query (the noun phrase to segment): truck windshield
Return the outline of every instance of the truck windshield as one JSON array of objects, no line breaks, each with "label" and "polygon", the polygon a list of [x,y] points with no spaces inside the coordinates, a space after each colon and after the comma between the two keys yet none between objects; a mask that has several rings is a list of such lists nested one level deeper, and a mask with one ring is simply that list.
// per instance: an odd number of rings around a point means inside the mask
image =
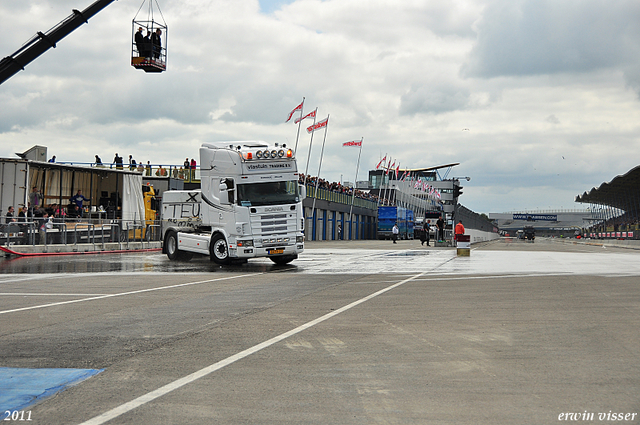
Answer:
[{"label": "truck windshield", "polygon": [[237,199],[238,205],[245,206],[256,206],[286,204],[291,204],[299,202],[298,182],[295,180],[290,181],[284,181],[246,184],[237,184]]}]

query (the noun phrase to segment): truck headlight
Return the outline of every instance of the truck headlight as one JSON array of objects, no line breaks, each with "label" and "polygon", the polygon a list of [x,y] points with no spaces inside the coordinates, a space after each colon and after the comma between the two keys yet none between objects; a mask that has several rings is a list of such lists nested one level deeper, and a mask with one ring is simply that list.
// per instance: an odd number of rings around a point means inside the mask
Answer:
[{"label": "truck headlight", "polygon": [[296,236],[296,243],[303,243],[304,241],[304,236]]}]

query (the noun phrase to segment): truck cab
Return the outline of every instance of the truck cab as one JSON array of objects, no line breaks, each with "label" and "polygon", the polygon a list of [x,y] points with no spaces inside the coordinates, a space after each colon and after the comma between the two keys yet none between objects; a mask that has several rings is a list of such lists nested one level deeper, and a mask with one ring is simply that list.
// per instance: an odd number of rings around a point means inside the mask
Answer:
[{"label": "truck cab", "polygon": [[535,238],[535,228],[532,226],[525,226],[523,230],[523,239],[534,242]]},{"label": "truck cab", "polygon": [[300,184],[294,152],[283,145],[253,142],[226,142],[203,144],[200,150],[201,178],[201,189],[192,191],[173,191],[164,193],[162,211],[164,251],[170,259],[187,259],[195,253],[209,255],[213,261],[219,264],[226,264],[234,260],[244,260],[256,257],[267,257],[277,264],[286,264],[294,260],[304,249],[304,221],[302,201],[305,195],[304,188]]}]

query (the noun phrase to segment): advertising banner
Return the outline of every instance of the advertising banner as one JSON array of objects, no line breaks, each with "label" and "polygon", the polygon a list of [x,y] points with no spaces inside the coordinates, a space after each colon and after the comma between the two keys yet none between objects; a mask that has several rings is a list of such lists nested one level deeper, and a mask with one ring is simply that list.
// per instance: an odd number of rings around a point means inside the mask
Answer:
[{"label": "advertising banner", "polygon": [[539,221],[557,221],[557,214],[513,214],[513,220]]}]

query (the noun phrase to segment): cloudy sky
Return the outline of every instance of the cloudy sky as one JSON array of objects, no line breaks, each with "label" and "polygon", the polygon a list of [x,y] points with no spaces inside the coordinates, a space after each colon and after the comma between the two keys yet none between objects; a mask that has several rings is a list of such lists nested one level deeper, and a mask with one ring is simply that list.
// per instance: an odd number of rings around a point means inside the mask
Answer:
[{"label": "cloudy sky", "polygon": [[[319,117],[330,116],[321,176],[333,181],[354,179],[358,149],[341,147],[343,142],[365,137],[359,181],[387,153],[403,167],[419,168],[459,162],[448,177],[472,177],[464,186],[461,203],[479,213],[580,207],[573,197],[637,166],[640,161],[640,3],[636,0],[608,2],[598,0],[319,0],[261,1],[257,0],[157,0],[168,29],[168,72],[150,75],[130,67],[132,21],[143,0],[120,0],[112,4],[0,87],[0,157],[12,157],[36,144],[45,145],[59,161],[92,161],[95,154],[110,162],[115,152],[146,162],[182,164],[185,157],[196,157],[200,143],[225,140],[264,140],[295,145],[297,126],[283,121],[304,96],[306,112],[318,107]],[[85,9],[93,0],[1,0],[0,57],[10,55],[38,31],[46,31],[77,9]],[[316,175],[323,132],[315,134],[310,173]],[[310,138],[305,131],[300,137],[298,157],[305,163]],[[147,19],[146,7],[137,18]]]}]

